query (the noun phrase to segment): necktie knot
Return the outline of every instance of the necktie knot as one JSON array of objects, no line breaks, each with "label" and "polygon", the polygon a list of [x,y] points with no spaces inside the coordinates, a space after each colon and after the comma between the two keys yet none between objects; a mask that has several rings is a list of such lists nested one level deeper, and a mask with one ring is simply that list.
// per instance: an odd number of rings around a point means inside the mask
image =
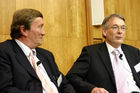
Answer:
[{"label": "necktie knot", "polygon": [[118,49],[116,49],[112,51],[113,54],[117,56],[121,54],[120,53]]},{"label": "necktie knot", "polygon": [[29,56],[34,55],[35,55],[35,51],[33,50],[31,50]]},{"label": "necktie knot", "polygon": [[30,61],[32,66],[33,66],[34,70],[36,70],[35,65],[35,60],[33,55],[33,51],[30,51],[29,58]]}]

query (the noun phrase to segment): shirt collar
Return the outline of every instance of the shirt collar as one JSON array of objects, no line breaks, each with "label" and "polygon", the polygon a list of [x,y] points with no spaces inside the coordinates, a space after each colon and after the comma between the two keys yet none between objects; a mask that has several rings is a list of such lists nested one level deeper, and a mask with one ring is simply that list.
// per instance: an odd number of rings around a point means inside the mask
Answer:
[{"label": "shirt collar", "polygon": [[31,51],[34,51],[34,55],[36,55],[36,50],[34,49],[31,50],[29,47],[20,41],[16,39],[15,40],[16,42],[22,50],[27,57],[29,57]]},{"label": "shirt collar", "polygon": [[124,54],[123,53],[120,45],[118,48],[116,48],[112,47],[109,43],[105,42],[107,46],[109,53],[113,53],[111,52],[114,51],[116,49],[118,49],[120,53],[120,54]]}]

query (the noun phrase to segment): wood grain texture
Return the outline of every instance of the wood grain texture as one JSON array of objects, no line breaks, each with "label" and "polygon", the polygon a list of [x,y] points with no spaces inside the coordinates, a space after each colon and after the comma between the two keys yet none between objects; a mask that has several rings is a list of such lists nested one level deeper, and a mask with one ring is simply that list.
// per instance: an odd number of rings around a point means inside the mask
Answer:
[{"label": "wood grain texture", "polygon": [[[46,32],[46,34],[44,37],[42,46],[39,46],[51,51],[54,55],[56,60],[56,62],[60,70],[65,74],[66,74],[80,54],[82,47],[88,45],[93,44],[93,38],[102,38],[101,26],[92,26],[91,23],[91,1],[89,0],[36,0],[0,0],[0,15],[1,13],[0,22],[0,42],[10,38],[9,33],[10,35],[10,28],[12,17],[13,14],[15,10],[25,8],[31,8],[36,9],[42,12],[44,16],[44,24],[45,22],[44,28]],[[105,16],[106,16],[113,13],[118,13],[123,15],[126,19],[127,29],[127,33],[125,41],[125,43],[136,46],[138,48],[140,48],[140,19],[139,15],[140,11],[139,4],[140,6],[140,0],[104,0],[104,6]]]},{"label": "wood grain texture", "polygon": [[[66,74],[73,64],[79,55],[83,46],[87,45],[87,41],[86,22],[86,17],[85,0],[0,0],[0,15],[1,13],[0,22],[0,42],[1,42],[11,37],[9,36],[10,32],[10,28],[13,12],[16,10],[24,8],[31,8],[36,9],[42,12],[44,16],[44,23],[45,23],[44,27],[46,34],[44,37],[42,46],[39,46],[51,51],[54,54],[56,62],[60,70],[65,74]],[[6,4],[9,3],[8,5]]]}]

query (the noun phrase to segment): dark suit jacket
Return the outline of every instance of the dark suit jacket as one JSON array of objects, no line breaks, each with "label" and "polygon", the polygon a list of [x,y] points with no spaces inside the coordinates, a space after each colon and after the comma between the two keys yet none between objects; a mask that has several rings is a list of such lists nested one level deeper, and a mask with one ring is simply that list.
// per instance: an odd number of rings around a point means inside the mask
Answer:
[{"label": "dark suit jacket", "polygon": [[[14,40],[8,40],[0,44],[0,93],[42,93],[42,87],[41,82],[37,76],[29,61],[21,49]],[[63,75],[63,80],[60,86],[58,86],[57,81],[57,80],[61,73],[62,74],[58,69],[53,56],[51,52],[48,51],[41,48],[36,48],[37,56],[39,58],[48,74],[51,80],[56,86],[58,89],[60,93],[75,93],[72,86],[69,83]]]},{"label": "dark suit jacket", "polygon": [[[111,63],[111,59],[110,59],[108,51],[105,43],[100,44],[84,47],[81,54],[77,60],[74,64],[70,71],[68,72],[67,77],[71,82],[75,88],[77,92],[78,93],[91,93],[91,90],[95,87],[100,87],[104,88],[110,92],[108,93],[117,93],[116,88],[115,79],[112,66]],[[140,87],[140,72],[136,73],[134,66],[140,62],[140,51],[137,49],[133,47],[128,45],[122,44],[122,49],[125,55],[129,65],[131,69],[135,80],[138,87]]]}]

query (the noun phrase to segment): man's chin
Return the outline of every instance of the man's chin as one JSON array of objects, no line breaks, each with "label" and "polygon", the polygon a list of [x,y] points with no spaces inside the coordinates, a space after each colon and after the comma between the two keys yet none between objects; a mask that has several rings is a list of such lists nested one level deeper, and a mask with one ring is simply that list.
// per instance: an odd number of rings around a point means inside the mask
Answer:
[{"label": "man's chin", "polygon": [[123,40],[121,39],[116,41],[121,44],[123,43]]},{"label": "man's chin", "polygon": [[117,45],[119,45],[119,46],[124,42],[118,42]]},{"label": "man's chin", "polygon": [[41,46],[42,44],[42,42],[41,42],[37,44],[37,46]]}]

